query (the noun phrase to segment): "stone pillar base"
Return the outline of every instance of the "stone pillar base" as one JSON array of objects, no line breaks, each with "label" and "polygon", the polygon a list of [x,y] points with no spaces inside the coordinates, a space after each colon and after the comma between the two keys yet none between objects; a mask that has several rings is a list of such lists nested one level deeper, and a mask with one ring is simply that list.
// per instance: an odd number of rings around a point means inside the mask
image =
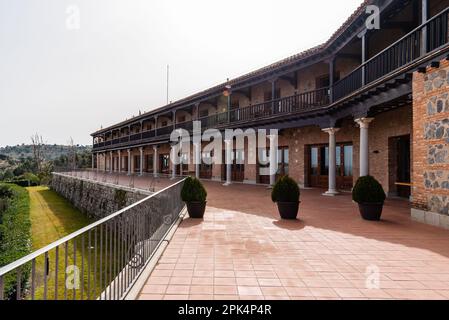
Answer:
[{"label": "stone pillar base", "polygon": [[323,196],[328,196],[332,197],[336,196],[340,194],[338,191],[334,190],[330,190],[328,191],[324,193],[323,192]]}]

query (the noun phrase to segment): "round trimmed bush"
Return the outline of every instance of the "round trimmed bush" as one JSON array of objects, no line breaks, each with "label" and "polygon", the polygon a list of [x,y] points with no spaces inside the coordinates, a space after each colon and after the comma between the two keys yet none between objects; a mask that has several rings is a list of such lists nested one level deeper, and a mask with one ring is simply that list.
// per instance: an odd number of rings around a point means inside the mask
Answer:
[{"label": "round trimmed bush", "polygon": [[352,197],[354,201],[360,204],[367,203],[384,203],[386,196],[381,184],[372,176],[365,176],[359,178],[356,183],[353,189],[352,193]]},{"label": "round trimmed bush", "polygon": [[207,192],[201,182],[197,179],[192,177],[188,177],[185,181],[183,187],[181,191],[181,197],[184,202],[205,202],[207,197]]},{"label": "round trimmed bush", "polygon": [[300,194],[300,189],[296,181],[288,176],[284,176],[279,179],[274,186],[272,192],[271,196],[273,202],[287,202],[294,203],[299,202]]}]

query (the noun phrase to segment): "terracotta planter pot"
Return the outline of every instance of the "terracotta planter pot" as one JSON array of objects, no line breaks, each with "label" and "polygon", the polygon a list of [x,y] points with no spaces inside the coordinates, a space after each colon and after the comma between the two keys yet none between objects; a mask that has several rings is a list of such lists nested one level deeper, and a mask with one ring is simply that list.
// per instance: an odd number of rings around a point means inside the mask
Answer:
[{"label": "terracotta planter pot", "polygon": [[186,202],[187,209],[189,214],[190,218],[198,219],[202,219],[204,216],[205,211],[207,202]]},{"label": "terracotta planter pot", "polygon": [[364,220],[373,221],[378,221],[380,220],[383,209],[383,203],[359,203],[359,210],[361,215]]},{"label": "terracotta planter pot", "polygon": [[300,202],[277,202],[278,210],[280,215],[282,219],[291,220],[297,219],[299,208],[299,206]]}]

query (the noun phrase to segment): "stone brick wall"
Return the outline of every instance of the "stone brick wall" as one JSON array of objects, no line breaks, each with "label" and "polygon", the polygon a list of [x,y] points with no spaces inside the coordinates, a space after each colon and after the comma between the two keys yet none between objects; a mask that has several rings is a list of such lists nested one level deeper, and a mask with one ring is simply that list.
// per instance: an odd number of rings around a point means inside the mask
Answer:
[{"label": "stone brick wall", "polygon": [[103,218],[146,197],[152,193],[123,187],[118,187],[111,185],[98,182],[93,182],[83,179],[54,173],[52,179],[51,188],[69,201],[78,209],[90,217],[97,219]]},{"label": "stone brick wall", "polygon": [[[449,62],[443,60],[438,68],[429,68],[425,74],[415,73],[413,79],[413,139],[414,149],[413,156],[414,160],[413,167],[414,171],[413,178],[414,185],[413,190],[413,208],[426,212],[430,212],[445,216],[449,216],[449,92]],[[433,217],[429,223],[441,225],[439,217]]]}]

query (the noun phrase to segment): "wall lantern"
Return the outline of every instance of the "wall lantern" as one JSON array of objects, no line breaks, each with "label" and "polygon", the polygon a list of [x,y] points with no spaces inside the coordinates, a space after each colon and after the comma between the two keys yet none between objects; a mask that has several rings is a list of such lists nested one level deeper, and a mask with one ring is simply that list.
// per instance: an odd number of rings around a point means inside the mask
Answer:
[{"label": "wall lantern", "polygon": [[230,85],[226,85],[225,88],[224,92],[223,93],[224,96],[226,97],[230,96],[231,90],[232,87]]}]

